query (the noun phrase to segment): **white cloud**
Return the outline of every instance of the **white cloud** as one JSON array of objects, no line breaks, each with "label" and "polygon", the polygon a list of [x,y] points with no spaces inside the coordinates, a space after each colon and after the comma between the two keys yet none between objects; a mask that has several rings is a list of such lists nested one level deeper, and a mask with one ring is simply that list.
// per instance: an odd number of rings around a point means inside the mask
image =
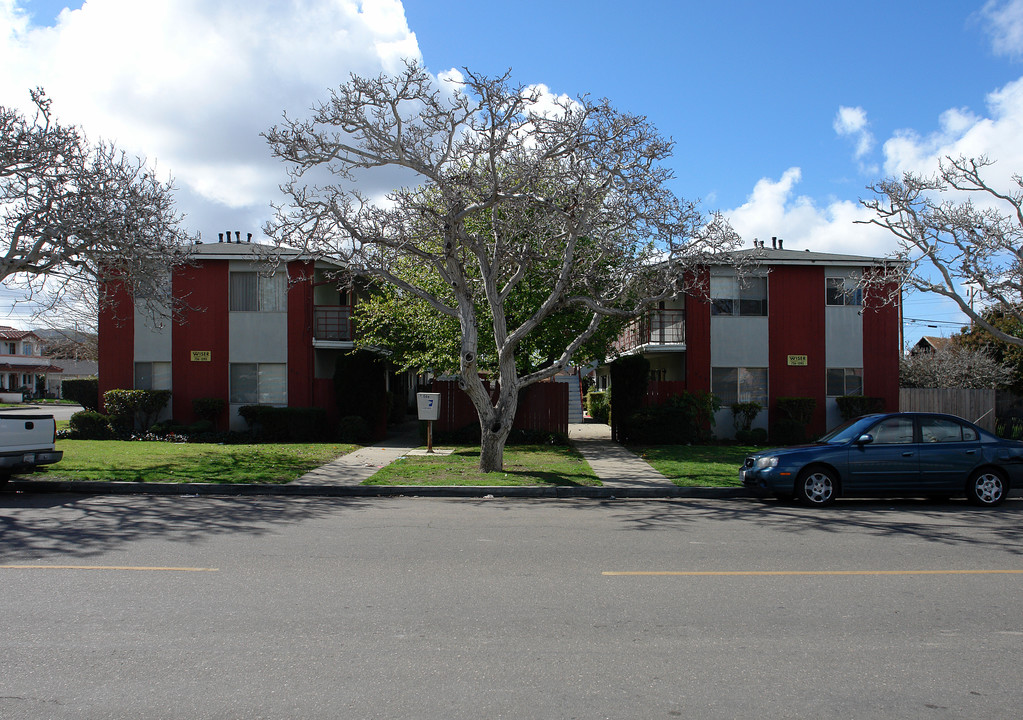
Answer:
[{"label": "white cloud", "polygon": [[[853,138],[855,145],[854,159],[861,161],[873,150],[875,143],[873,134],[869,131],[866,111],[861,107],[852,107],[840,106],[833,123],[834,130],[840,136]],[[862,171],[874,171],[870,168],[861,166]]]},{"label": "white cloud", "polygon": [[1018,57],[1023,54],[1023,0],[989,0],[980,11],[980,17],[991,37],[992,47],[995,53],[1012,57]]},{"label": "white cloud", "polygon": [[[90,137],[112,140],[124,149],[158,163],[158,170],[175,175],[180,208],[189,214],[188,227],[208,233],[229,228],[257,232],[268,215],[284,172],[259,134],[278,121],[285,110],[299,117],[352,73],[371,74],[400,70],[404,58],[421,59],[415,36],[408,28],[401,0],[217,0],[90,0],[78,10],[62,12],[54,27],[32,27],[22,7],[26,0],[0,0],[0,104],[29,108],[28,88],[45,86],[60,120],[81,125]],[[393,186],[381,178],[382,192]]]},{"label": "white cloud", "polygon": [[744,204],[737,208],[724,213],[750,248],[755,237],[764,240],[769,248],[772,235],[783,239],[785,249],[807,250],[879,257],[889,254],[895,247],[889,234],[873,226],[858,224],[854,221],[868,219],[869,215],[856,201],[832,200],[822,206],[810,198],[796,194],[796,188],[802,177],[801,168],[794,167],[787,170],[780,179],[761,178]]}]

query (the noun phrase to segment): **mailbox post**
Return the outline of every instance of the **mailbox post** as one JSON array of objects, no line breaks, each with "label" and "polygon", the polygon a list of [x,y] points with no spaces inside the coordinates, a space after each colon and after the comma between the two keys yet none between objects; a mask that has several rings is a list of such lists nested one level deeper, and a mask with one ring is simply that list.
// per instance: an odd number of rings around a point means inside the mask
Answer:
[{"label": "mailbox post", "polygon": [[440,393],[417,393],[417,401],[418,415],[419,419],[427,421],[427,453],[433,453],[432,438],[432,421],[439,419],[440,399]]}]

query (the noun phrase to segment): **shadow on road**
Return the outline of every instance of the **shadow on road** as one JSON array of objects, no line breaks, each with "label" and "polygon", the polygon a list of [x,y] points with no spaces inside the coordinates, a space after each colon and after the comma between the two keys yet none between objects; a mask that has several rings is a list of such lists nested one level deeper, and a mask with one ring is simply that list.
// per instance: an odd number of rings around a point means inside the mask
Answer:
[{"label": "shadow on road", "polygon": [[361,509],[366,503],[361,499],[270,497],[253,498],[132,496],[38,495],[17,493],[0,495],[0,564],[56,555],[78,558],[100,555],[138,540],[156,538],[177,542],[194,542],[212,535],[241,533],[256,536],[272,534],[278,526]]}]

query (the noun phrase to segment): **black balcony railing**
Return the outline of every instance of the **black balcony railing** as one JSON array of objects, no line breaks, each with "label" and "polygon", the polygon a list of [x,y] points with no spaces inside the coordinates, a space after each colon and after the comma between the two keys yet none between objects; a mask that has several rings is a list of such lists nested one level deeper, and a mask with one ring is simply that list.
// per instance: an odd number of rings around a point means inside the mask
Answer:
[{"label": "black balcony railing", "polygon": [[318,340],[337,341],[351,341],[353,337],[352,318],[352,306],[314,306],[314,338]]},{"label": "black balcony railing", "polygon": [[685,343],[685,312],[681,310],[657,310],[649,313],[630,323],[623,333],[615,343],[615,348],[619,353],[626,352],[645,345],[680,345]]}]

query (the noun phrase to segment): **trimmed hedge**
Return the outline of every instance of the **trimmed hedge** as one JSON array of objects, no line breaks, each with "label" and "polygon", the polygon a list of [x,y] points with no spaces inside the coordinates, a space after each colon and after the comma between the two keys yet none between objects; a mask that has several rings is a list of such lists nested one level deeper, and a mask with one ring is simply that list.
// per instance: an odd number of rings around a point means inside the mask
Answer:
[{"label": "trimmed hedge", "polygon": [[587,407],[590,417],[597,422],[607,424],[610,418],[610,410],[608,394],[604,391],[599,391],[591,390],[587,395]]},{"label": "trimmed hedge", "polygon": [[96,411],[90,410],[83,410],[71,415],[69,422],[69,427],[75,439],[88,440],[107,440],[112,438],[114,434],[108,417]]},{"label": "trimmed hedge", "polygon": [[279,442],[315,442],[329,439],[330,433],[327,414],[325,408],[282,407],[263,405],[247,405],[239,408],[239,413],[246,421],[250,429],[260,441]]},{"label": "trimmed hedge", "polygon": [[148,432],[154,423],[159,414],[168,403],[171,397],[171,391],[165,390],[114,389],[104,393],[104,405],[112,424],[117,431],[128,434],[134,431]]},{"label": "trimmed hedge", "polygon": [[645,408],[631,416],[628,421],[629,441],[634,443],[651,444],[683,444],[704,443],[710,441],[712,437],[711,428],[714,423],[714,414],[720,407],[720,400],[711,393],[696,393],[684,392],[679,395],[674,396],[661,405]]},{"label": "trimmed hedge", "polygon": [[98,411],[99,399],[98,378],[84,378],[82,379],[66,379],[61,381],[61,394],[64,399],[71,400],[81,405],[85,410]]},{"label": "trimmed hedge", "polygon": [[781,445],[799,444],[806,441],[806,426],[810,423],[816,404],[815,398],[805,397],[780,397],[776,402],[779,418],[772,424],[771,433],[774,442]]}]

